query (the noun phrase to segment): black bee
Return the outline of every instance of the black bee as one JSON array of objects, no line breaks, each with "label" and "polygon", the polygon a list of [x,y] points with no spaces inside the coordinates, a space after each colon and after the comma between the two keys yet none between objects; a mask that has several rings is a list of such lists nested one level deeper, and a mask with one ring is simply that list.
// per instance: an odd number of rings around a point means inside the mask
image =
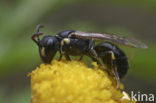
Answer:
[{"label": "black bee", "polygon": [[[69,56],[80,56],[80,60],[84,57],[82,56],[87,56],[91,58],[93,61],[97,62],[97,64],[101,65],[99,59],[101,59],[108,69],[109,73],[110,74],[115,76],[117,81],[117,88],[119,88],[120,83],[120,79],[121,79],[126,75],[129,68],[128,58],[127,57],[125,53],[118,47],[114,44],[120,44],[131,47],[140,48],[147,48],[147,46],[141,42],[133,38],[126,38],[120,37],[116,35],[109,34],[89,33],[71,30],[67,30],[59,32],[56,36],[47,36],[43,37],[41,41],[39,39],[39,35],[43,34],[39,32],[39,28],[43,26],[38,26],[36,31],[38,32],[32,36],[32,39],[38,44],[41,58],[42,58],[43,62],[48,63],[52,60],[57,51],[61,52],[60,53],[60,57],[59,60],[61,60],[62,56],[66,56],[64,57],[68,60],[71,60]],[[98,40],[102,42],[96,45],[95,46],[95,41],[99,41]],[[38,37],[38,39],[37,41],[33,38]]]}]

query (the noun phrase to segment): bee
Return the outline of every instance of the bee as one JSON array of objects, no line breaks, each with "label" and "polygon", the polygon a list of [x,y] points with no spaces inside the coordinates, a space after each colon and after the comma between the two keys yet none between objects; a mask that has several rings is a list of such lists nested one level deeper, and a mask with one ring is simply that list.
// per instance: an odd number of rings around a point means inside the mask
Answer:
[{"label": "bee", "polygon": [[[129,64],[128,59],[126,55],[123,50],[122,50],[115,44],[120,44],[125,46],[137,48],[147,48],[147,46],[143,43],[133,38],[131,38],[121,37],[116,35],[110,34],[90,33],[78,31],[70,30],[65,30],[58,33],[54,36],[44,36],[41,41],[38,36],[44,34],[39,32],[40,31],[38,30],[43,26],[39,25],[36,30],[38,32],[32,36],[32,40],[39,46],[39,50],[40,56],[44,63],[50,63],[58,50],[60,54],[60,56],[59,60],[61,60],[64,55],[67,60],[71,60],[69,56],[80,56],[79,60],[82,60],[83,56],[87,56],[89,57],[98,64],[101,65],[99,58],[100,59],[101,59],[103,63],[107,68],[109,74],[113,76],[115,76],[117,83],[117,87],[119,90],[120,83],[120,79],[123,79],[127,73],[129,68]],[[101,42],[95,45],[95,41],[99,41]],[[36,41],[35,37],[39,38]]]}]

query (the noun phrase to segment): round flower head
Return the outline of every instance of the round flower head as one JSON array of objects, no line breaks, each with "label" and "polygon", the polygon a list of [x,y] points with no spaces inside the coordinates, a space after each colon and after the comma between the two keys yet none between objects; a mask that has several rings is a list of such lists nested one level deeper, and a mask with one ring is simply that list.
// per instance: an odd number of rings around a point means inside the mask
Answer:
[{"label": "round flower head", "polygon": [[114,80],[110,78],[108,74],[103,70],[99,69],[95,62],[94,64],[93,62],[94,68],[90,68],[85,64],[87,63],[71,60],[73,61],[68,61],[62,60],[64,61],[60,61],[52,60],[54,61],[50,64],[42,64],[33,71],[30,73],[31,77],[31,78],[32,100],[31,98],[32,103],[135,103],[134,101],[132,102],[130,101],[128,95],[126,99],[125,95],[126,93],[116,89],[115,82]]}]

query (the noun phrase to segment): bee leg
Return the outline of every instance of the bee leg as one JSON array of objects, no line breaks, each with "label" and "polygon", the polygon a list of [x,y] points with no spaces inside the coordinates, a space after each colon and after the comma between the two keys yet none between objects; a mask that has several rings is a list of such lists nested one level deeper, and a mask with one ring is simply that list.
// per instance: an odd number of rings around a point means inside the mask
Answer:
[{"label": "bee leg", "polygon": [[[38,34],[34,34],[31,38],[38,46],[40,41],[39,36],[43,34],[44,33],[39,32]],[[37,36],[37,40],[35,39]]]},{"label": "bee leg", "polygon": [[[106,62],[107,61],[103,59],[107,59],[110,60],[109,62],[108,60],[106,65],[108,66],[108,70],[107,70],[110,75],[114,75],[116,79],[117,83],[117,89],[120,89],[120,80],[119,75],[117,70],[116,59],[114,55],[113,51],[107,51],[100,53],[99,56],[100,57],[104,60],[102,61],[106,63]],[[102,58],[105,56],[107,56],[107,58]],[[113,69],[110,68],[114,67],[113,68]],[[111,59],[109,59],[109,58],[110,58]]]},{"label": "bee leg", "polygon": [[61,60],[63,55],[61,53],[60,56],[58,60],[59,62]]},{"label": "bee leg", "polygon": [[[66,60],[70,60],[71,61],[70,57],[68,56],[70,55],[65,55]],[[59,61],[62,59],[63,55],[61,54],[58,60]]]},{"label": "bee leg", "polygon": [[59,62],[62,58],[63,56],[62,49],[62,45],[59,50],[60,55],[58,60]]},{"label": "bee leg", "polygon": [[117,71],[117,67],[115,62],[117,61],[113,60],[113,66],[114,74],[116,78],[117,82],[117,89],[120,89],[120,80],[119,75]]},{"label": "bee leg", "polygon": [[94,49],[94,40],[90,40],[89,43],[89,47],[88,47],[90,54],[91,55],[97,58],[98,58],[98,56],[95,50]]},{"label": "bee leg", "polygon": [[65,54],[65,56],[66,60],[67,60],[71,61],[70,57],[68,57],[70,56]]},{"label": "bee leg", "polygon": [[81,61],[83,57],[84,56],[81,56],[78,61]]},{"label": "bee leg", "polygon": [[[99,60],[98,56],[96,52],[92,47],[90,50],[90,54],[92,58],[92,60],[97,62],[97,64],[101,65],[99,61]],[[93,60],[93,58],[94,58],[94,59]]]},{"label": "bee leg", "polygon": [[113,73],[115,76],[117,83],[117,89],[120,89],[120,80],[119,75],[117,70],[116,59],[114,54],[113,51],[109,51],[107,52],[111,54],[111,58],[113,67]]},{"label": "bee leg", "polygon": [[99,60],[98,56],[95,50],[94,49],[94,40],[90,40],[89,45],[89,49],[90,55],[93,61],[97,62],[98,65],[102,65],[101,64]]},{"label": "bee leg", "polygon": [[60,47],[60,54],[63,55],[64,53],[64,52],[62,48],[62,44]]},{"label": "bee leg", "polygon": [[89,44],[88,48],[90,49],[94,47],[94,40],[91,39],[89,42]]},{"label": "bee leg", "polygon": [[95,62],[100,66],[102,66],[100,62],[97,58],[91,57],[94,62]]},{"label": "bee leg", "polygon": [[66,59],[67,60],[71,60],[69,56],[70,55],[68,55],[62,50],[62,46],[60,46],[60,56],[58,60],[60,61],[61,60],[64,55]]}]

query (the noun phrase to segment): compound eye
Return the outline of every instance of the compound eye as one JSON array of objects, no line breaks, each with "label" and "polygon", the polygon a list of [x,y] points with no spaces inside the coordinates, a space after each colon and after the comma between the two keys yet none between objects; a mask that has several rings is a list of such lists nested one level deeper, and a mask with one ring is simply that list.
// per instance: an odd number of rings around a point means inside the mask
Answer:
[{"label": "compound eye", "polygon": [[47,41],[47,45],[53,45],[53,41],[54,40],[50,39]]},{"label": "compound eye", "polygon": [[45,57],[45,47],[42,47],[41,50],[41,56]]}]

